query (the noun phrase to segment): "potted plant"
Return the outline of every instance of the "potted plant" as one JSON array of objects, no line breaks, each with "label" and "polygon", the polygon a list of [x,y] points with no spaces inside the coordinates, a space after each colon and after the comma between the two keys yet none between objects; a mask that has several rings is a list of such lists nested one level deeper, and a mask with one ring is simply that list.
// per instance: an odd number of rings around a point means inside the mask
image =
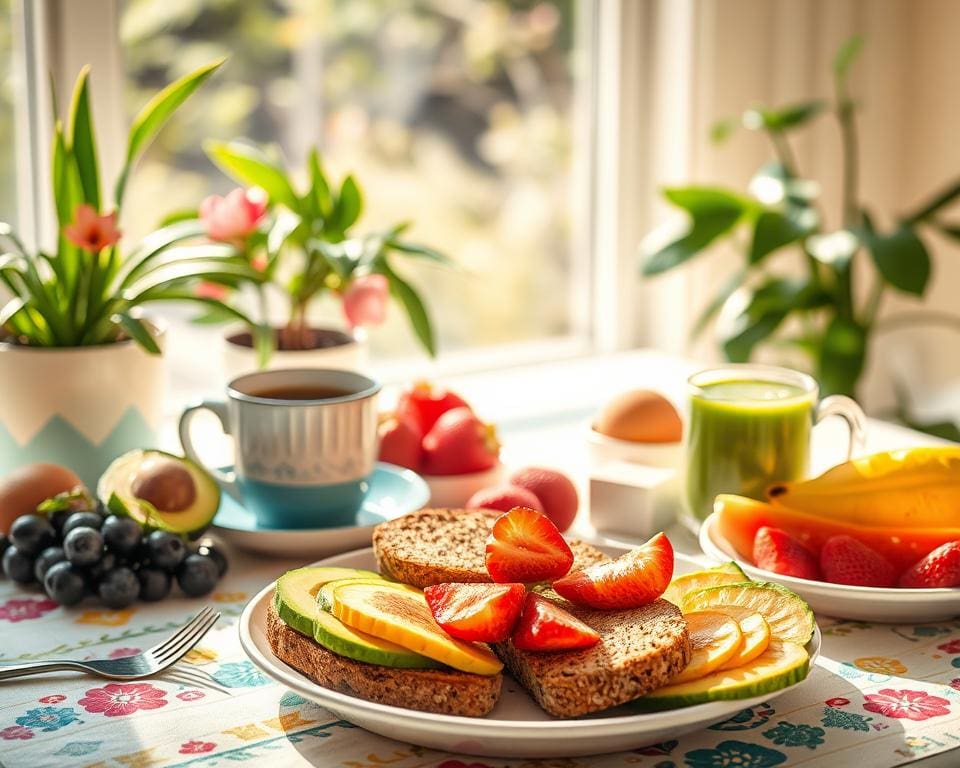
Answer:
[{"label": "potted plant", "polygon": [[153,232],[133,248],[125,249],[118,224],[126,183],[137,160],[170,116],[221,64],[217,61],[188,74],[160,91],[136,116],[129,133],[124,162],[110,203],[103,196],[89,92],[89,72],[84,68],[76,83],[66,122],[56,121],[52,151],[53,187],[58,225],[55,247],[28,249],[7,224],[0,225],[5,252],[0,259],[0,279],[10,295],[0,311],[0,474],[32,461],[54,462],[72,468],[90,488],[111,459],[130,448],[155,445],[164,387],[163,330],[143,316],[142,307],[158,302],[187,300],[246,321],[246,316],[214,298],[195,295],[192,283],[198,278],[212,281],[257,280],[260,275],[226,246],[210,243],[184,252],[173,247],[205,233],[197,222],[179,222]]},{"label": "potted plant", "polygon": [[[883,228],[858,196],[857,105],[848,89],[848,73],[862,45],[859,37],[844,43],[833,62],[834,100],[821,99],[776,109],[758,105],[744,112],[742,127],[765,135],[776,157],[756,173],[745,194],[720,187],[690,186],[665,189],[666,199],[689,215],[690,225],[680,238],[656,248],[643,249],[643,273],[651,277],[678,267],[730,236],[743,252],[743,263],[732,272],[693,327],[696,336],[719,314],[718,329],[723,353],[731,362],[747,362],[761,346],[777,349],[781,357],[810,369],[820,381],[822,392],[855,396],[873,340],[880,331],[908,324],[927,323],[958,327],[960,318],[946,313],[912,311],[880,316],[883,298],[892,291],[922,299],[931,278],[931,258],[923,238],[925,229],[960,238],[957,227],[942,218],[943,211],[960,197],[960,180],[895,219],[892,226]],[[820,185],[803,177],[790,143],[789,134],[825,113],[833,114],[842,145],[842,227],[832,232],[824,228],[818,197]],[[736,125],[732,120],[714,126],[713,139],[722,141]],[[788,249],[798,257],[792,265],[774,257]],[[854,290],[861,278],[870,281],[867,291]]]},{"label": "potted plant", "polygon": [[[225,363],[229,377],[267,366],[288,368],[307,366],[358,369],[367,362],[364,327],[384,322],[388,297],[393,296],[405,310],[417,338],[431,357],[436,352],[435,332],[419,292],[394,269],[395,258],[418,258],[449,266],[450,260],[435,249],[403,239],[408,223],[360,235],[353,231],[363,212],[363,191],[352,175],[346,176],[337,186],[326,177],[317,150],[310,151],[306,172],[309,184],[299,193],[287,172],[264,151],[245,142],[209,143],[207,153],[220,168],[248,188],[237,188],[224,197],[212,196],[205,199],[196,215],[212,241],[235,247],[237,256],[259,274],[256,281],[235,280],[230,287],[200,285],[201,295],[240,299],[244,293],[255,296],[256,325],[230,330],[225,334]],[[308,312],[324,294],[338,297],[343,314],[341,321],[325,328],[312,325]],[[283,324],[271,324],[273,295],[281,295],[286,312]],[[202,322],[232,321],[236,315],[211,310],[198,320]]]}]

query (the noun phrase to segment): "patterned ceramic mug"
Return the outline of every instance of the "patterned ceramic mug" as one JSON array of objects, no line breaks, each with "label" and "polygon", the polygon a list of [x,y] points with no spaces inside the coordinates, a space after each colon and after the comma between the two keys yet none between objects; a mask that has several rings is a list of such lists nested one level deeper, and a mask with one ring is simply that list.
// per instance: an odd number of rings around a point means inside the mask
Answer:
[{"label": "patterned ceramic mug", "polygon": [[367,492],[378,453],[376,400],[380,384],[358,373],[340,370],[314,369],[291,369],[253,373],[236,378],[228,384],[226,401],[208,400],[189,407],[182,413],[178,430],[186,456],[202,464],[190,436],[190,422],[199,410],[209,410],[219,418],[226,433],[234,437],[235,465],[230,472],[208,466],[223,488],[255,513],[259,524],[266,528],[316,528],[352,525]]}]

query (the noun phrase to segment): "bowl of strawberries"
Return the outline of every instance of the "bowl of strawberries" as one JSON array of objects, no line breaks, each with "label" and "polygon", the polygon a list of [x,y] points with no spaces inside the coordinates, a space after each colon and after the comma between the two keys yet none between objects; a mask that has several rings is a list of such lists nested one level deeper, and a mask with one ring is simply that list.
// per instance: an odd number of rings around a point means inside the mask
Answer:
[{"label": "bowl of strawberries", "polygon": [[416,382],[401,393],[394,410],[381,416],[379,427],[379,460],[414,470],[423,477],[431,491],[430,505],[437,507],[462,507],[473,494],[496,483],[504,471],[500,462],[500,446],[494,425],[482,420],[464,398],[451,390],[426,382]]}]

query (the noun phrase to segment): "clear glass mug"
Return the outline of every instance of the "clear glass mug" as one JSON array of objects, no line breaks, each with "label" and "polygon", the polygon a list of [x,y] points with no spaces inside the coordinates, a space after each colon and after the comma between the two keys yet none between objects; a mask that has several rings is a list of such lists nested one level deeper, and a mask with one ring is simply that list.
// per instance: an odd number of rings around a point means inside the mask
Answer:
[{"label": "clear glass mug", "polygon": [[835,415],[844,418],[849,428],[847,458],[863,449],[865,416],[860,407],[850,397],[835,395],[820,400],[818,383],[809,375],[785,368],[747,364],[732,364],[723,367],[702,371],[688,378],[690,409],[686,439],[686,508],[692,525],[698,525],[712,512],[714,498],[721,493],[733,493],[763,500],[766,487],[774,483],[801,479],[807,476],[812,428],[826,417]]}]

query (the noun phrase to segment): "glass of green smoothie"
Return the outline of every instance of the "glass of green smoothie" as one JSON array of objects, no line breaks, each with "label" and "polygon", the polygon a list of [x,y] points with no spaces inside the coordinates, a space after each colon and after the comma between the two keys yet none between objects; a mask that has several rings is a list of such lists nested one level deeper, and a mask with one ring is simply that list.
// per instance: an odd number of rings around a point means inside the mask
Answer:
[{"label": "glass of green smoothie", "polygon": [[864,413],[852,399],[842,396],[829,396],[820,401],[818,385],[811,376],[789,369],[762,365],[732,364],[724,367],[702,371],[689,378],[690,410],[687,433],[686,500],[691,525],[697,525],[711,513],[716,494],[733,493],[763,500],[765,489],[774,482],[798,480],[807,476],[812,426],[827,416],[838,415],[845,419],[849,428],[848,458],[862,448]]}]

